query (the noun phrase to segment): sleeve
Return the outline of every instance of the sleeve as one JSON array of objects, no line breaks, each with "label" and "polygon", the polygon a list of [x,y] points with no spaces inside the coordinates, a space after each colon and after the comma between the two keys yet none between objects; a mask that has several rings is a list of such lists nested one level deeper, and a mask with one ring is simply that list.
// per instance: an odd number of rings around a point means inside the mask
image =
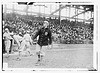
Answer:
[{"label": "sleeve", "polygon": [[52,34],[50,29],[49,31],[49,44],[53,43],[52,42]]},{"label": "sleeve", "polygon": [[39,35],[40,31],[40,29],[36,32],[35,36],[32,37],[33,40]]},{"label": "sleeve", "polygon": [[5,39],[5,32],[3,35],[3,39]]}]

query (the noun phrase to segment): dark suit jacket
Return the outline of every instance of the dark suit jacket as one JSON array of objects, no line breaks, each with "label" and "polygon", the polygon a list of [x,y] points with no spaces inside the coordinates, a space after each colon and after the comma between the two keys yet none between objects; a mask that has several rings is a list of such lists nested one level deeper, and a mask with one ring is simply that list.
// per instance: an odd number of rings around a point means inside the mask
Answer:
[{"label": "dark suit jacket", "polygon": [[51,36],[52,36],[51,32],[49,28],[42,28],[40,29],[39,29],[33,38],[34,40],[39,34],[39,38],[37,43],[41,46],[45,46],[52,43],[52,39]]}]

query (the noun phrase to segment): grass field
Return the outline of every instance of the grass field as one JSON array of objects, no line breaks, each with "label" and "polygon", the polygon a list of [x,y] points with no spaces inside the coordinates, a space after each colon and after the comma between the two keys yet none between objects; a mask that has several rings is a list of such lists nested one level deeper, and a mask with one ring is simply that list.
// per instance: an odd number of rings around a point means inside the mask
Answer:
[{"label": "grass field", "polygon": [[[15,60],[17,56],[17,54],[13,54],[9,56],[11,57],[7,58],[6,57],[5,53],[3,56],[3,63],[8,63],[8,68],[89,68],[93,67],[93,44],[54,44],[52,49],[51,50],[47,50],[46,54],[45,59],[42,63],[44,64],[40,66],[35,66],[35,64],[37,61],[37,57],[36,55],[24,57],[22,57],[21,61],[17,61]],[[35,49],[35,45],[33,45],[31,49],[34,54]]]}]

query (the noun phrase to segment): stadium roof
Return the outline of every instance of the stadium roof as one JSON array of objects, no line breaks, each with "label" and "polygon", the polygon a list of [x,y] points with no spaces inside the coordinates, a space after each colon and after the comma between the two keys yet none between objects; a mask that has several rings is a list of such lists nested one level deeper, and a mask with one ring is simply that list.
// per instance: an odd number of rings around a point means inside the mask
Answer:
[{"label": "stadium roof", "polygon": [[26,14],[26,12],[31,15],[34,15],[39,16],[37,15],[48,17],[59,17],[59,12],[61,9],[61,16],[62,20],[64,18],[72,19],[73,21],[73,19],[86,20],[88,21],[89,20],[92,18],[93,18],[93,13],[94,15],[93,10],[93,5],[68,5],[64,3],[65,4],[53,3],[39,3],[29,2],[31,3],[27,2],[20,2],[16,3],[8,3],[5,5],[3,5],[4,9],[6,5],[7,9],[7,12],[16,12],[22,14]]}]

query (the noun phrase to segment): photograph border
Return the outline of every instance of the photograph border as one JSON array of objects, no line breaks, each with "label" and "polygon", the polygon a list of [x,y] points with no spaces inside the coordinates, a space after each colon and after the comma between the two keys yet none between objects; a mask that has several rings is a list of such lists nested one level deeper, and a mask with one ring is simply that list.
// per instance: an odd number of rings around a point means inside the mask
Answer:
[{"label": "photograph border", "polygon": [[[91,70],[86,69],[82,68],[84,69],[77,68],[73,68],[75,69],[72,68],[70,69],[64,68],[66,69],[62,68],[64,69],[60,68],[50,68],[52,69],[48,68],[50,69],[46,68],[48,69],[44,68],[39,68],[41,69],[37,68],[33,68],[35,69],[31,68],[8,68],[4,70],[3,69],[3,54],[2,57],[2,71],[9,70],[33,70],[31,71],[38,70],[66,70],[71,71],[69,70],[73,70],[77,71],[75,70],[80,71],[80,70],[83,71],[98,71],[98,6],[95,4],[91,2],[87,2],[84,4],[84,1],[83,3],[81,2],[82,3],[78,2],[78,4],[78,5],[82,5],[82,4],[85,5],[87,4],[88,5],[94,4],[94,37],[93,50],[93,67],[95,67]],[[75,5],[77,2],[75,2],[75,4],[73,2],[71,3],[67,3],[70,4],[68,5],[73,4]],[[2,24],[2,19],[1,22]],[[40,1],[39,3],[41,3]],[[51,3],[53,3],[52,1]],[[43,3],[44,3],[44,2],[43,1]],[[63,3],[63,2],[62,1],[62,3]],[[66,3],[66,2],[65,1],[65,3]],[[1,9],[1,11],[2,11],[2,10]],[[96,25],[95,26],[95,24],[96,24]],[[2,28],[3,28],[3,27],[2,26]],[[1,31],[2,33],[2,30]],[[3,37],[3,34],[2,35]]]}]

